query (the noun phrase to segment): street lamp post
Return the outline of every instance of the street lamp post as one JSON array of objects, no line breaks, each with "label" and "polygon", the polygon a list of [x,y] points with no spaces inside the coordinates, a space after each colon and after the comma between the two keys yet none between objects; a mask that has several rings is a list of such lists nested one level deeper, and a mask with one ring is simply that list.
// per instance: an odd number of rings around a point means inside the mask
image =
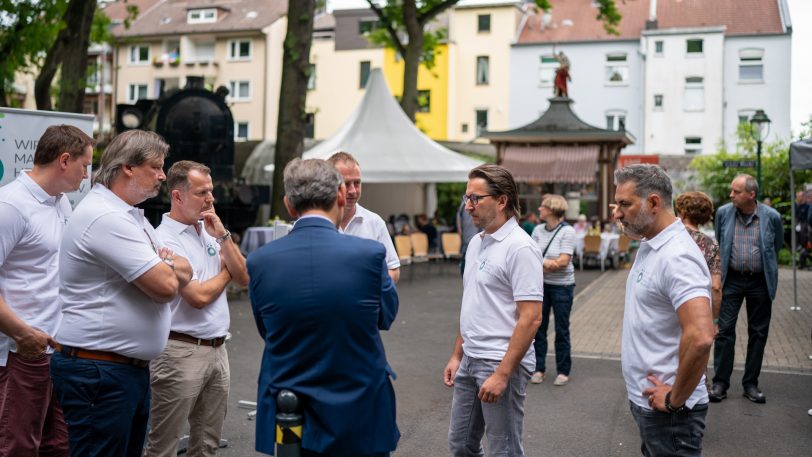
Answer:
[{"label": "street lamp post", "polygon": [[762,143],[769,133],[769,129],[771,121],[763,110],[757,110],[750,120],[752,128],[752,133],[757,142],[757,182],[760,194],[762,192],[761,188],[761,163]]}]

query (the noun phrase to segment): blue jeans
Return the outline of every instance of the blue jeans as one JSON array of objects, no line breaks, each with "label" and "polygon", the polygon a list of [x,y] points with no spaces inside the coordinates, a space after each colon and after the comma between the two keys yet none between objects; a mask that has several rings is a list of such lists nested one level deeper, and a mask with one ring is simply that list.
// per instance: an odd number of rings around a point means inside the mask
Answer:
[{"label": "blue jeans", "polygon": [[51,374],[56,394],[62,406],[68,430],[71,455],[77,457],[138,457],[142,455],[150,408],[149,369],[123,364],[66,357],[57,352],[51,357]]},{"label": "blue jeans", "polygon": [[573,303],[574,285],[555,285],[544,283],[544,297],[542,311],[542,322],[536,334],[534,342],[536,357],[536,371],[546,372],[547,335],[550,319],[550,310],[552,309],[555,322],[555,348],[557,373],[569,376],[571,369],[571,344],[569,328],[569,321]]},{"label": "blue jeans", "polygon": [[482,436],[487,434],[490,457],[523,457],[522,435],[524,411],[523,406],[526,390],[531,374],[521,366],[513,373],[503,394],[496,403],[484,403],[477,398],[478,391],[482,385],[494,372],[501,361],[475,359],[464,355],[454,380],[454,386],[449,433],[449,447],[453,457],[483,457]]},{"label": "blue jeans", "polygon": [[669,413],[643,408],[630,402],[630,409],[639,429],[642,442],[641,447],[642,456],[651,457],[702,457],[702,442],[704,434],[708,403],[696,404],[693,409],[680,413]]}]

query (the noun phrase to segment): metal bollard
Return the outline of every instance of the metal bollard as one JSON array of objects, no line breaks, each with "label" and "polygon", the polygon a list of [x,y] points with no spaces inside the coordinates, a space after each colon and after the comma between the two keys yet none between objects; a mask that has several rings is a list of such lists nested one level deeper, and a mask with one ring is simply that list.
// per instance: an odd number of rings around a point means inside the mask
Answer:
[{"label": "metal bollard", "polygon": [[276,448],[278,457],[300,457],[301,452],[302,426],[303,417],[299,410],[299,399],[294,393],[288,390],[281,390],[277,396],[276,433]]}]

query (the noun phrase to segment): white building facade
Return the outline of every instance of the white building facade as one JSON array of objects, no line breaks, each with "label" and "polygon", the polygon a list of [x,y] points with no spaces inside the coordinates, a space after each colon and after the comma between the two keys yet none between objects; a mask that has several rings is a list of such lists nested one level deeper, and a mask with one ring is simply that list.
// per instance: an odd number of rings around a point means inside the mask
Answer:
[{"label": "white building facade", "polygon": [[721,0],[688,4],[673,0],[627,2],[618,6],[623,17],[616,37],[602,32],[594,17],[594,7],[589,0],[556,0],[551,15],[536,14],[528,18],[511,50],[510,128],[528,124],[546,110],[558,62],[552,57],[562,50],[571,62],[569,96],[574,99],[573,110],[583,120],[598,127],[614,129],[624,128],[637,138],[637,143],[624,149],[624,154],[697,154],[718,152],[721,140],[731,152],[736,150],[736,133],[739,122],[747,122],[757,109],[763,110],[773,121],[766,141],[791,140],[790,106],[791,26],[784,0],[760,0],[764,7],[763,14],[756,16],[736,15],[736,0]]}]

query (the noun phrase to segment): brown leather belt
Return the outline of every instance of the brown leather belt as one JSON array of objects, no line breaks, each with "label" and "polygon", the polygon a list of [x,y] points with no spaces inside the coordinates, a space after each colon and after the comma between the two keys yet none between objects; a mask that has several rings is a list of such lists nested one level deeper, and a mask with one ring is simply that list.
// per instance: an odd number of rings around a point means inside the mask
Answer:
[{"label": "brown leather belt", "polygon": [[57,343],[53,346],[56,351],[66,357],[125,364],[141,368],[149,367],[149,361],[134,358],[121,355],[113,352],[93,350],[65,346]]},{"label": "brown leather belt", "polygon": [[220,346],[224,344],[226,340],[225,336],[212,339],[203,339],[194,337],[180,332],[170,331],[169,338],[170,339],[189,343],[199,345],[215,347],[215,348]]}]

